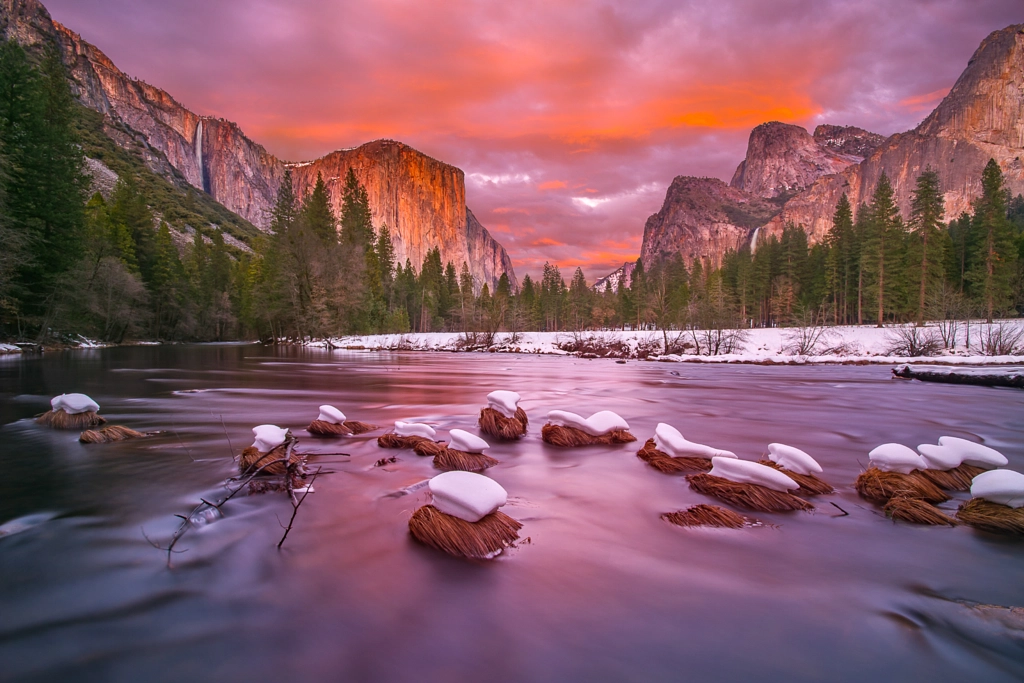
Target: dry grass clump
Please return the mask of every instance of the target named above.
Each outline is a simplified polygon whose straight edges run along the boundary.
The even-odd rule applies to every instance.
[[[975,498],[961,505],[956,514],[957,518],[962,522],[976,528],[994,533],[1005,534],[1024,535],[1024,508],[1012,508],[1008,506],[979,498]]]
[[[966,464],[962,464],[955,468],[943,471],[927,469],[917,471],[924,477],[941,489],[952,491],[966,491],[970,490],[973,478],[987,470],[983,468]]]
[[[96,430],[88,430],[84,431],[80,434],[79,441],[83,443],[107,443],[146,437],[150,435],[122,426],[116,425],[112,425]]]
[[[890,499],[884,508],[885,514],[893,520],[916,524],[941,526],[942,525],[953,526],[957,524],[956,520],[946,515],[932,505],[920,499],[899,495]]]
[[[432,505],[426,505],[415,511],[409,521],[410,532],[414,539],[423,544],[443,551],[453,556],[474,559],[491,559],[505,549],[512,547],[519,537],[518,532],[522,527],[521,523],[499,511],[494,512],[473,523],[458,518],[441,512]]]
[[[378,426],[364,422],[352,420],[344,421],[344,425],[353,435],[357,435],[377,429],[378,429]]]
[[[637,453],[637,457],[662,473],[671,474],[679,474],[709,471],[713,466],[710,459],[692,456],[670,456],[656,448],[655,440],[651,437]]]
[[[428,457],[435,457],[447,449],[447,442],[437,442],[421,437],[417,437],[423,439],[413,445],[414,452],[418,455]]]
[[[781,512],[797,510],[813,510],[814,506],[802,499],[790,493],[777,491],[757,484],[739,483],[723,478],[704,473],[688,475],[686,478],[691,488],[698,493],[718,498],[734,506],[761,512]]]
[[[284,475],[287,469],[283,461],[287,451],[288,441],[263,454],[254,446],[247,447],[241,452],[239,466],[240,474],[244,476],[251,475],[265,466],[260,472],[261,475]],[[292,465],[297,465],[303,463],[304,457],[293,450],[287,462]]]
[[[436,469],[446,471],[461,470],[459,471],[477,472],[482,471],[499,463],[499,461],[487,455],[476,453],[471,453],[454,449],[445,448],[434,456],[433,465]]]
[[[517,440],[527,433],[528,419],[525,411],[518,407],[513,418],[506,417],[493,408],[485,407],[481,411],[478,423],[482,432],[497,439],[508,440]]]
[[[632,442],[638,440],[627,430],[614,430],[599,436],[592,436],[577,428],[551,424],[549,423],[542,428],[542,438],[545,442],[558,447],[576,447],[592,445],[608,445]]]
[[[746,519],[737,513],[717,506],[705,504],[698,504],[685,510],[662,514],[662,518],[673,524],[686,527],[697,526],[704,526],[739,529],[746,525]]]
[[[338,424],[320,420],[313,420],[306,429],[311,435],[332,437],[335,436],[345,436],[354,433],[344,424]]]
[[[379,436],[377,440],[378,446],[384,448],[404,448],[411,449],[422,442],[434,443],[433,441],[421,436],[401,436],[391,432]]]
[[[770,467],[784,473],[796,482],[799,486],[799,493],[806,495],[824,495],[834,493],[834,488],[830,485],[814,475],[809,475],[801,474],[790,471],[767,459],[761,459],[758,464]]]
[[[105,424],[106,419],[93,412],[70,414],[62,409],[48,411],[37,417],[36,422],[41,425],[55,429],[78,430],[88,429]]]
[[[940,503],[949,500],[949,496],[916,470],[909,474],[905,474],[894,472],[884,472],[874,467],[871,467],[859,475],[855,483],[855,488],[862,497],[872,502],[883,505],[895,496],[902,496],[908,498],[917,498],[929,503]]]

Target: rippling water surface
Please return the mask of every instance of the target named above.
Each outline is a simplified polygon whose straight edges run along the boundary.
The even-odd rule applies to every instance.
[[[0,538],[0,680],[76,681],[289,680],[401,681],[819,681],[823,680],[1008,681],[1024,678],[1024,612],[1005,608],[1024,605],[1024,545],[964,528],[920,528],[890,522],[851,489],[869,450],[882,442],[934,443],[943,433],[981,440],[1007,454],[1012,468],[1024,471],[1024,391],[891,381],[888,367],[795,367],[713,366],[484,354],[381,354],[238,346],[168,346],[74,352],[0,361],[0,523],[30,515],[23,531]],[[376,447],[376,434],[336,441],[303,438],[321,403],[338,405],[350,418],[387,425],[401,418],[472,430],[486,393],[498,387],[517,390],[533,423],[526,439],[490,449],[501,464],[488,471],[511,495],[506,512],[523,522],[524,543],[492,563],[459,562],[410,541],[406,520],[429,495],[395,493],[434,474],[429,459]],[[659,421],[671,422],[688,437],[756,460],[773,440],[795,445],[815,455],[838,492],[816,500],[816,512],[756,516],[765,524],[741,530],[680,529],[658,516],[707,500],[689,490],[683,478],[659,474],[634,456]],[[318,479],[282,552],[274,548],[291,508],[280,494],[237,498],[226,506],[224,519],[184,537],[172,570],[142,534],[166,543],[178,519],[233,472],[232,451],[251,443],[251,427],[265,422],[293,428],[307,452],[348,452],[311,459],[333,472]],[[80,390],[94,397],[111,423],[167,432],[153,439],[109,445],[79,445],[76,434],[42,429],[31,420],[55,393]],[[586,414],[605,408],[625,416],[641,443],[571,450],[549,448],[538,437],[543,415],[554,407]],[[399,462],[374,468],[376,459],[393,453]]]

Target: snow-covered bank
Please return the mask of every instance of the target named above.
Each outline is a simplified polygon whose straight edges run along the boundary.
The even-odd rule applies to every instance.
[[[792,364],[823,363],[870,363],[887,364],[913,361],[934,364],[1004,364],[1024,362],[1024,320],[1017,319],[988,324],[971,322],[969,347],[966,327],[961,324],[951,348],[944,348],[943,333],[950,339],[950,330],[933,323],[918,329],[912,326],[845,326],[821,328],[758,328],[739,331],[739,338],[729,337],[734,331],[672,331],[666,336],[671,353],[664,353],[666,337],[661,331],[618,331],[497,333],[493,335],[453,333],[420,333],[352,336],[307,342],[312,347],[378,351],[470,351],[628,358],[669,362]],[[709,355],[716,346],[719,353]]]

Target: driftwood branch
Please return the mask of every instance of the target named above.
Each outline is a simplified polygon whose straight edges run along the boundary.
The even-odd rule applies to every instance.
[[[277,546],[280,549],[292,528],[299,509],[307,496],[314,481],[322,472],[322,468],[318,468],[313,474],[302,496],[296,499],[293,487],[293,480],[300,472],[301,462],[290,462],[297,439],[289,435],[286,451],[283,457],[264,463],[253,470],[228,479],[224,486],[230,492],[220,500],[215,502],[200,497],[201,502],[187,515],[174,514],[183,521],[174,532],[168,544],[163,546],[153,540],[141,529],[144,538],[155,548],[167,553],[167,567],[173,568],[172,557],[173,553],[182,553],[187,551],[176,549],[176,545],[192,526],[193,517],[205,509],[220,509],[237,494],[248,487],[251,482],[269,468],[279,463],[285,466],[284,482],[292,508],[292,515],[283,535]],[[233,488],[227,484],[234,484]]]

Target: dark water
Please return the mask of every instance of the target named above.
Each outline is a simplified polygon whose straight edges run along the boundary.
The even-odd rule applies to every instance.
[[[890,440],[916,446],[947,434],[978,438],[1007,454],[1014,469],[1024,470],[1024,391],[891,381],[888,367],[811,367],[705,366],[502,355],[378,354],[233,346],[114,348],[0,362],[0,523],[32,513],[53,513],[55,518],[0,541],[0,680],[503,681],[1009,681],[1024,678],[1024,617],[996,606],[1024,606],[1024,545],[961,528],[922,528],[892,524],[851,489],[869,448]],[[185,536],[173,570],[141,534],[164,541],[200,496],[214,496],[233,466],[225,431],[237,449],[251,442],[251,426],[269,422],[301,430],[327,401],[354,418],[385,425],[402,418],[472,429],[486,393],[495,388],[514,388],[534,422],[527,439],[491,450],[502,463],[488,472],[512,498],[505,511],[522,522],[529,541],[491,564],[463,563],[418,546],[407,537],[407,519],[428,495],[387,495],[433,475],[429,458],[376,448],[374,435],[339,442],[302,440],[306,450],[349,452],[318,459],[335,473],[320,478],[282,552],[274,548],[291,507],[277,494],[229,502],[224,520]],[[687,437],[756,459],[772,440],[799,446],[818,458],[839,493],[817,501],[817,512],[758,516],[766,525],[740,530],[680,530],[658,516],[705,500],[678,478],[659,474],[634,457],[638,444],[564,451],[541,444],[538,427],[552,407],[588,413],[605,408],[623,414],[642,443],[660,420],[676,425]],[[30,421],[52,395],[67,391],[88,392],[113,424],[174,432],[144,441],[83,447],[75,434],[43,430]],[[395,452],[399,463],[375,469],[376,459]]]

